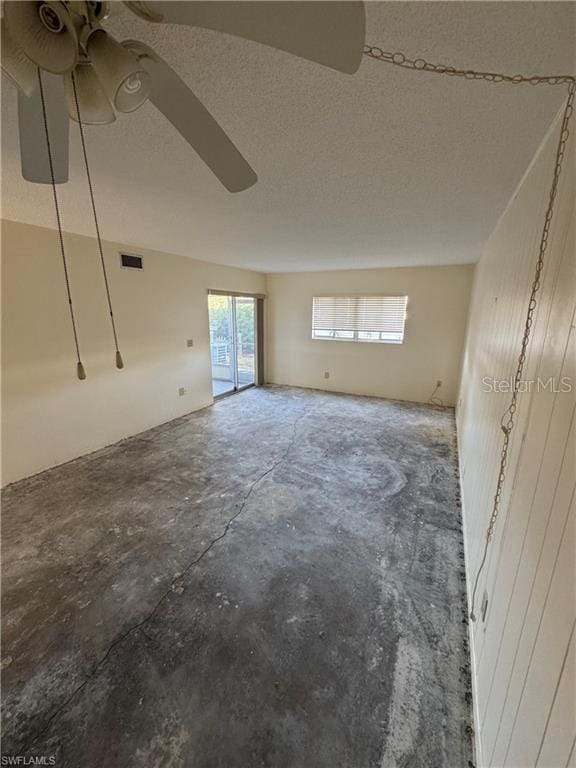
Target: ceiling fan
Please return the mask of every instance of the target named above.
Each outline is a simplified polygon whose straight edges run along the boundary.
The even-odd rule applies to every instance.
[[[133,112],[148,99],[181,134],[229,191],[235,193],[251,186],[258,180],[255,172],[211,114],[169,64],[147,45],[133,40],[117,41],[101,26],[109,14],[111,3],[95,0],[5,0],[1,30],[2,68],[18,88],[18,113],[22,174],[27,181],[50,184],[51,176],[44,132],[42,96],[49,130],[55,183],[68,181],[68,141],[69,117],[77,120],[75,90],[82,123],[98,125],[114,122],[117,112]],[[324,0],[198,0],[173,2],[163,0],[155,2],[124,2],[131,12],[151,23],[174,24],[211,29],[263,44],[351,75],[359,68],[363,53],[365,22],[364,4],[358,0],[332,2]],[[38,88],[41,71],[43,88]]]

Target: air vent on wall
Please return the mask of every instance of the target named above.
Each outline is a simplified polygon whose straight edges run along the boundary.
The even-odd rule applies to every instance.
[[[120,256],[121,263],[121,267],[130,269],[141,270],[143,269],[143,257],[136,255],[121,253]]]

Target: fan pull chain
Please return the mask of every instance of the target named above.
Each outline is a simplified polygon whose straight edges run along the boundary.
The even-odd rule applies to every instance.
[[[77,376],[79,380],[86,380],[86,374],[85,369],[81,360],[78,336],[71,292],[67,262],[65,252],[64,243],[56,186],[51,145],[50,141],[45,99],[41,71],[38,67],[38,79],[46,141],[53,195],[59,238],[68,301],[72,327],[77,360]]]
[[[124,363],[119,348],[117,332],[112,304],[108,278],[103,251],[99,225],[96,208],[88,160],[84,133],[74,72],[70,73],[72,83],[78,124],[80,133],[82,149],[88,184],[99,251],[102,270],[110,318],[115,348],[115,359],[117,369],[124,369]]]
[[[516,366],[511,402],[501,418],[501,427],[503,434],[501,453],[496,488],[492,504],[490,519],[486,530],[482,558],[476,573],[471,599],[470,620],[476,622],[475,603],[480,577],[487,561],[488,550],[499,514],[503,488],[505,483],[511,437],[515,424],[514,418],[517,408],[517,402],[535,313],[537,306],[537,295],[540,289],[545,257],[567,142],[569,137],[570,120],[573,114],[576,86],[576,78],[571,75],[539,76],[508,75],[504,74],[460,69],[440,64],[432,64],[422,58],[410,59],[400,52],[394,53],[386,52],[375,46],[365,46],[364,54],[379,61],[403,68],[474,80],[481,80],[493,83],[523,84],[556,86],[561,85],[567,86],[568,94],[563,113],[554,163],[554,169],[549,194],[549,199],[540,238],[538,254],[526,315],[520,350]]]

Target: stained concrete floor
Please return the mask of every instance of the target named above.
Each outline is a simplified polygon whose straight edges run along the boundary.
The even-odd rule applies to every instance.
[[[4,643],[3,648],[3,753],[55,757],[57,766],[92,768],[166,767],[221,768],[463,768],[471,759],[468,652],[453,412],[429,407],[286,388],[248,390],[208,408],[7,488],[3,500]]]

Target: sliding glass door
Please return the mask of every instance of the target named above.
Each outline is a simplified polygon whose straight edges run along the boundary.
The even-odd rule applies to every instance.
[[[232,393],[253,385],[256,381],[256,301],[255,297],[217,294],[208,294],[213,392],[215,397]]]

